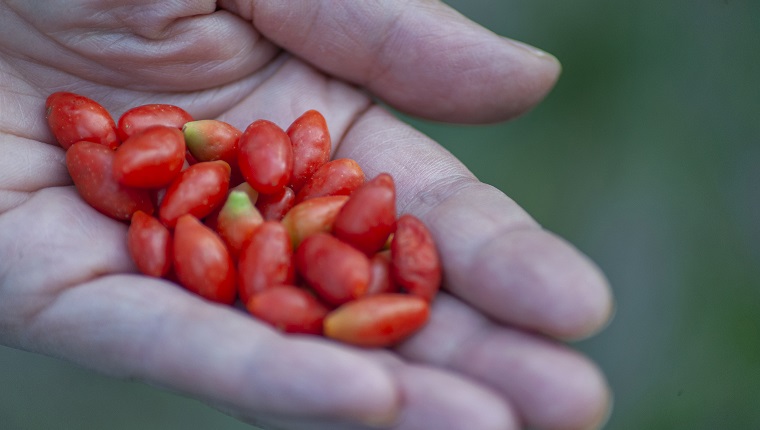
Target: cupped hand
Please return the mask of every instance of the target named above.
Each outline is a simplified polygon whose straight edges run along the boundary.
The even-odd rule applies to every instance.
[[[544,230],[503,193],[480,182],[451,154],[374,103],[373,96],[400,110],[435,120],[476,123],[508,119],[527,110],[548,93],[559,71],[554,57],[491,34],[437,1],[338,2],[213,1],[4,1],[0,2],[0,216],[0,341],[5,345],[59,357],[116,377],[134,378],[202,400],[242,420],[276,429],[358,429],[376,425],[397,429],[514,429],[526,426],[542,429],[582,429],[599,425],[607,414],[609,394],[603,377],[592,362],[556,340],[588,336],[606,324],[612,305],[606,281],[592,263],[562,240]],[[236,309],[209,303],[167,282],[138,275],[125,249],[125,225],[100,215],[78,198],[66,171],[63,150],[55,145],[44,121],[44,100],[52,91],[78,92],[102,103],[114,116],[141,103],[173,103],[199,118],[219,118],[241,128],[262,117],[285,127],[307,109],[317,109],[327,117],[337,156],[357,159],[369,178],[385,170],[395,176],[400,212],[413,212],[429,225],[438,243],[445,268],[445,290],[434,302],[431,321],[420,333],[393,350],[361,350],[314,337],[282,335]]]

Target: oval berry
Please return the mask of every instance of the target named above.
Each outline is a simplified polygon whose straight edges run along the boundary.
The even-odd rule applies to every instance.
[[[379,294],[364,297],[341,306],[328,314],[324,321],[324,335],[342,342],[364,347],[385,347],[394,345],[407,338],[424,326],[429,317],[429,305],[425,300],[415,296],[404,294]]]
[[[429,301],[433,299],[440,287],[442,277],[440,259],[433,238],[426,226],[417,218],[409,214],[405,214],[398,219],[396,228],[391,245],[391,270],[394,281],[410,293]]]
[[[272,220],[277,221],[282,220],[285,215],[294,205],[295,199],[295,195],[292,189],[286,186],[276,193],[272,194],[260,194],[255,206],[258,208],[265,220]]]
[[[318,168],[329,161],[331,149],[331,138],[327,128],[326,121],[322,114],[315,110],[309,110],[294,121],[289,127],[286,132],[290,139],[293,147],[293,168],[289,186],[296,192],[302,188]]]
[[[116,180],[125,185],[143,188],[160,188],[169,184],[180,172],[185,161],[185,151],[184,137],[178,129],[161,126],[154,126],[136,134],[125,140],[115,153],[113,167],[113,173]]]
[[[187,148],[197,161],[206,161],[223,160],[231,164],[237,161],[237,156],[238,142],[242,132],[233,126],[223,121],[210,120],[202,120],[192,121],[185,124],[182,129],[186,142]]]
[[[297,333],[318,335],[322,333],[323,320],[330,310],[306,290],[290,285],[274,285],[255,295],[246,302],[246,308],[252,315],[286,333]]]
[[[275,194],[288,184],[293,166],[293,157],[292,146],[286,133],[274,123],[266,120],[257,120],[248,126],[239,139],[238,162],[241,172],[247,182],[261,194]]]
[[[233,126],[223,121],[209,119],[187,122],[182,129],[189,154],[197,161],[208,161],[223,160],[231,166],[231,184],[236,185],[244,181],[237,160],[239,139],[242,132]]]
[[[349,195],[363,184],[365,180],[364,174],[357,162],[351,159],[344,158],[330,161],[319,168],[296,195],[296,204],[310,198],[332,195]]]
[[[257,228],[263,223],[263,219],[260,213],[252,203],[247,193],[243,191],[232,191],[228,195],[226,200],[216,218],[216,226],[214,229],[224,241],[228,248],[233,258],[236,259],[244,246],[250,239]]]
[[[201,162],[189,167],[181,172],[179,176],[171,183],[159,206],[159,220],[172,229],[181,215],[190,214],[200,219],[210,214],[226,197],[228,191],[230,170],[229,166],[224,161],[213,161],[211,162]]]
[[[318,197],[304,201],[295,206],[283,217],[282,222],[289,234],[294,247],[297,248],[302,241],[307,237],[319,232],[332,232],[334,221],[339,212],[349,198],[348,196],[338,195],[340,196],[330,196]]]
[[[46,101],[46,118],[50,129],[61,147],[66,150],[76,142],[85,141],[97,143],[114,150],[120,143],[114,121],[106,109],[98,103],[91,99],[80,95],[68,92],[57,92],[50,95]]]
[[[305,238],[296,251],[295,256],[296,269],[306,282],[325,302],[335,305],[339,305],[360,297],[366,293],[370,279],[370,263],[366,255],[347,244],[326,233],[317,233]]]
[[[395,227],[396,217],[396,198],[395,187],[392,177],[386,173],[382,173],[366,183],[352,193],[346,204],[342,207],[335,220],[333,228],[333,234],[340,239],[350,244],[368,255],[372,255],[382,248]]]
[[[123,142],[131,136],[153,126],[161,125],[178,129],[182,129],[185,123],[193,120],[192,116],[183,109],[177,106],[168,104],[148,104],[132,108],[122,114],[117,124],[119,137]]]
[[[210,301],[226,304],[232,304],[236,297],[236,278],[234,264],[222,240],[213,232],[192,215],[183,215],[178,220],[174,231],[173,248],[173,260],[174,272],[181,285],[190,291]]]
[[[154,210],[151,194],[146,190],[129,187],[120,184],[113,178],[112,170],[114,151],[101,144],[85,141],[81,141],[70,146],[66,154],[66,166],[80,196],[91,206],[102,213],[112,218],[123,221],[129,221],[137,210],[152,214]]]
[[[273,285],[282,284],[293,284],[295,277],[293,258],[293,252],[288,235],[285,229],[279,222],[269,221],[263,223],[255,230],[242,250],[238,263],[239,277],[239,294],[244,304],[254,295]]]
[[[369,295],[385,293],[393,293],[398,292],[398,288],[391,276],[391,258],[389,250],[384,250],[374,255],[370,260],[370,268],[371,272],[370,281],[366,294]]]
[[[127,234],[127,246],[131,257],[140,272],[148,276],[161,277],[165,276],[170,272],[172,256],[171,250],[172,242],[170,231],[157,219],[141,211],[137,211],[133,214]]]

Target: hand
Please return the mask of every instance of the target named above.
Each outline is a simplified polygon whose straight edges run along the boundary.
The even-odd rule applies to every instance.
[[[372,102],[368,93],[410,114],[443,121],[489,122],[517,116],[538,102],[552,86],[559,70],[555,59],[491,34],[437,1],[396,2],[148,1],[4,1],[0,2],[0,98],[3,107],[0,128],[0,343],[63,358],[109,375],[140,379],[202,400],[241,419],[267,427],[293,429],[357,429],[384,424],[395,429],[514,429],[524,425],[544,429],[581,429],[600,424],[607,412],[609,394],[603,377],[592,363],[556,340],[588,336],[605,325],[612,309],[607,283],[593,264],[562,240],[545,231],[502,192],[481,183],[452,155]],[[43,107],[47,94],[63,90],[77,92],[102,102],[116,117],[127,108],[146,103],[173,103],[199,118],[219,118],[241,127],[261,117],[285,126],[307,109],[316,108],[326,116],[338,157],[356,158],[370,178],[385,170],[396,178],[400,212],[413,212],[429,225],[438,242],[445,267],[445,292],[436,299],[430,324],[415,337],[392,351],[359,350],[318,338],[281,335],[235,309],[211,304],[169,283],[137,275],[125,248],[125,226],[95,212],[78,198],[65,169],[64,154],[45,127]]]

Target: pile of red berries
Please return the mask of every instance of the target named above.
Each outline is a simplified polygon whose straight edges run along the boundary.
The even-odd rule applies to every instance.
[[[219,120],[195,120],[182,108],[165,104],[142,105],[128,110],[116,122],[102,105],[81,95],[59,91],[47,97],[47,121],[60,146],[66,150],[66,165],[81,198],[94,208],[112,218],[128,223],[127,246],[136,266],[145,275],[169,279],[208,300],[231,305],[239,299],[252,315],[286,332],[318,334],[359,346],[391,346],[419,330],[428,319],[429,305],[441,284],[441,266],[433,239],[425,225],[409,213],[396,217],[396,191],[393,178],[384,172],[368,181],[359,165],[353,159],[330,159],[331,141],[324,116],[312,109],[296,119],[286,131],[266,119],[253,121],[243,132]]]

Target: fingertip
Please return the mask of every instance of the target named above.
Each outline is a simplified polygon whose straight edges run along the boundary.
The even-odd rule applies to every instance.
[[[405,400],[405,405],[397,423],[392,427],[401,430],[409,430],[425,428],[444,430],[455,430],[471,428],[481,430],[516,430],[520,428],[519,419],[515,410],[501,395],[485,386],[441,370],[413,365],[408,365],[397,369]]]
[[[589,362],[576,363],[575,368],[553,376],[558,381],[563,381],[555,383],[554,393],[547,395],[543,402],[546,406],[540,410],[533,410],[529,419],[530,423],[538,428],[549,430],[581,430],[602,429],[611,414],[612,397],[610,388],[601,372]]]
[[[522,70],[524,73],[522,85],[533,90],[531,91],[523,91],[522,105],[513,106],[514,111],[505,113],[506,118],[519,115],[530,110],[547,96],[555,86],[562,72],[562,65],[558,58],[551,54],[532,45],[513,39],[504,38],[508,44],[515,48],[514,52],[520,52],[519,58],[523,66]]]
[[[548,329],[547,334],[564,341],[579,341],[592,337],[605,329],[612,322],[616,309],[615,302],[608,279],[597,265],[590,259],[573,248],[567,243],[563,243],[569,250],[575,254],[575,258],[582,260],[577,266],[579,272],[578,279],[574,281],[582,293],[577,294],[576,310],[565,317],[567,319],[557,318]],[[569,284],[568,289],[574,288]],[[557,238],[561,242],[565,242],[561,239]]]
[[[565,384],[558,384],[561,398],[556,400],[554,413],[549,413],[535,416],[535,420],[538,427],[554,430],[580,430],[601,429],[609,418],[612,406],[612,396],[610,388],[602,372],[593,364],[585,360],[577,363],[573,373],[565,373],[558,377],[565,378]],[[545,425],[541,425],[540,421],[545,421]]]
[[[481,307],[498,320],[539,331],[550,336],[564,340],[585,338],[602,329],[611,318],[613,307],[612,294],[605,276],[592,261],[563,239],[544,230],[528,229],[508,232],[492,239],[480,249],[478,258],[474,258],[471,273],[476,273],[479,287],[463,293],[467,300]],[[499,259],[480,257],[500,255]]]
[[[329,342],[322,339],[285,337],[288,356],[298,357],[299,369],[292,369],[296,375],[291,375],[292,380],[301,385],[301,390],[315,394],[314,403],[318,406],[315,415],[320,416],[326,411],[328,416],[323,418],[349,421],[377,427],[395,422],[400,412],[402,402],[399,388],[393,376],[386,368],[370,358],[339,348]],[[320,393],[326,393],[329,387],[329,396],[322,395],[322,400],[318,400]],[[328,354],[323,355],[318,352],[323,351]]]
[[[603,373],[596,365],[575,351],[560,344],[512,330],[493,330],[471,346],[469,352],[460,356],[454,365],[458,366],[466,360],[473,377],[486,381],[495,388],[503,392],[513,403],[528,427],[549,430],[583,430],[601,428],[609,415],[611,404],[611,391]],[[502,374],[493,374],[493,369],[510,369]]]

